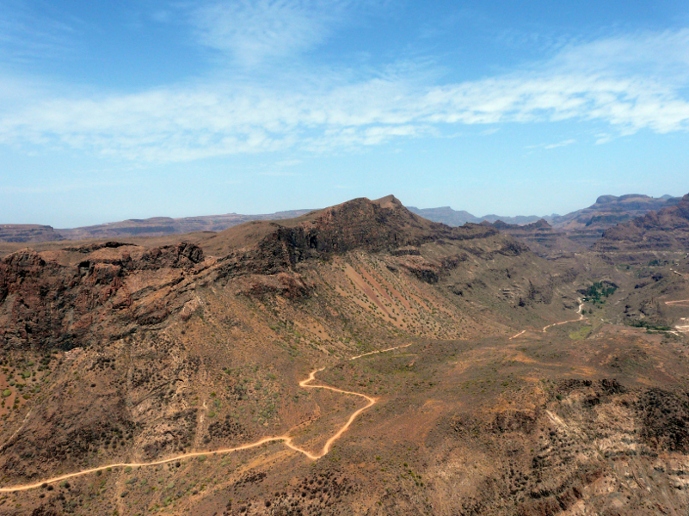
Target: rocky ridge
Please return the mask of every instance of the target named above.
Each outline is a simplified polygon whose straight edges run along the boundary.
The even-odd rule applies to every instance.
[[[18,493],[0,493],[0,514],[133,514],[147,512],[249,515],[304,514],[522,514],[650,514],[678,511],[689,503],[689,459],[686,337],[657,328],[614,324],[642,308],[689,297],[682,278],[689,265],[661,262],[626,268],[610,266],[603,252],[573,254],[546,261],[508,233],[521,231],[537,245],[551,245],[551,229],[543,221],[523,230],[499,223],[453,228],[419,218],[391,196],[374,201],[361,198],[291,220],[253,222],[179,243],[102,241],[75,245],[38,245],[6,255],[0,262],[0,393],[0,487],[41,482],[60,473],[102,468],[96,472]],[[286,434],[296,446],[315,452],[363,405],[360,399],[342,393],[362,393],[378,402],[362,414],[322,460],[310,461],[277,441],[230,454],[214,452]],[[338,393],[299,387],[315,369],[319,383],[341,389]],[[682,304],[670,304],[664,315],[682,318]],[[618,287],[597,297],[590,293],[596,284]],[[119,463],[135,463],[135,467],[107,467]],[[173,457],[169,463],[138,466]]]
[[[0,242],[36,242],[57,241],[65,239],[60,233],[55,231],[51,226],[41,225],[17,224],[0,224]]]
[[[683,197],[676,205],[668,207],[656,212],[652,212],[617,225],[605,231],[601,240],[593,246],[595,251],[626,251],[630,252],[643,251],[684,251],[689,250],[689,194]]]

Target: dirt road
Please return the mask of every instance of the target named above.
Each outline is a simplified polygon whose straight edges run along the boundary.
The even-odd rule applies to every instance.
[[[584,304],[579,298],[579,306],[577,312],[579,315],[578,319],[569,320],[551,324],[546,326],[542,330],[545,334],[549,328],[557,326],[571,323],[580,321],[585,319],[585,317],[582,313],[583,308]]]
[[[165,464],[206,455],[227,454],[259,447],[272,442],[282,442],[289,448],[304,455],[311,460],[317,460],[328,454],[332,446],[349,428],[359,415],[377,403],[377,399],[362,393],[354,392],[320,384],[312,384],[316,378],[316,374],[325,368],[313,370],[306,379],[299,382],[300,387],[308,389],[325,389],[345,395],[360,397],[367,401],[366,405],[353,412],[347,421],[325,444],[319,453],[315,454],[294,444],[292,438],[288,434],[271,437],[266,437],[257,441],[236,447],[187,453],[164,459],[148,462],[138,462],[109,464],[62,475],[46,479],[30,484],[19,485],[8,487],[0,487],[0,493],[9,493],[29,490],[38,488],[42,486],[114,468],[137,467],[147,467]],[[541,330],[545,333],[549,328],[560,325],[580,321],[586,318],[581,314],[584,304],[579,299],[578,319],[554,323],[546,326]],[[370,352],[349,358],[355,360],[368,356],[392,351],[409,347],[411,344]],[[514,336],[510,340],[524,334],[527,330],[523,330]],[[668,303],[688,302],[689,300],[669,302]]]
[[[347,421],[325,444],[319,453],[314,454],[294,444],[292,438],[287,434],[279,436],[267,437],[254,442],[236,447],[204,451],[191,452],[160,460],[148,462],[138,462],[109,464],[62,475],[42,480],[34,483],[0,488],[0,493],[9,493],[29,490],[38,488],[44,485],[51,484],[113,468],[138,467],[146,467],[160,465],[206,455],[226,454],[254,448],[273,442],[282,442],[291,449],[304,455],[311,460],[316,460],[326,455],[330,450],[333,444],[345,433],[360,414],[374,405],[378,400],[363,393],[354,392],[320,384],[312,384],[316,378],[316,374],[325,368],[312,370],[307,379],[298,382],[300,387],[308,389],[324,389],[346,395],[361,397],[367,401],[366,405],[353,412]],[[408,347],[412,344],[405,345],[367,353],[353,357],[349,360],[356,360],[362,357]]]
[[[542,328],[542,332],[546,333],[549,328],[557,326],[571,323],[576,322],[586,319],[582,312],[584,305],[583,301],[580,299],[578,299],[579,306],[577,312],[579,315],[578,319],[569,320],[555,323],[548,325]],[[521,330],[520,332],[508,338],[508,340],[512,340],[517,338],[524,334],[528,330]]]

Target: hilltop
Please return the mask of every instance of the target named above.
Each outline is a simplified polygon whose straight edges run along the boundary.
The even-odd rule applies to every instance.
[[[657,199],[636,193],[617,197],[610,195],[600,196],[592,206],[562,216],[556,215],[543,217],[533,216],[509,216],[489,215],[477,217],[466,211],[446,207],[421,209],[414,207],[406,208],[411,212],[426,219],[455,227],[469,223],[478,224],[485,222],[525,226],[545,220],[557,231],[572,242],[566,241],[558,237],[554,239],[563,250],[590,246],[599,239],[605,229],[652,211],[676,204],[680,200],[667,195]],[[180,218],[156,217],[145,219],[131,219],[118,222],[73,228],[54,229],[49,226],[7,224],[0,226],[0,242],[37,242],[73,240],[164,237],[192,233],[217,232],[252,221],[268,221],[298,218],[317,210],[300,209],[269,214],[247,215],[232,213],[228,214]]]
[[[689,501],[682,471],[689,458],[689,413],[683,399],[689,367],[682,300],[689,298],[689,262],[683,255],[647,263],[615,265],[605,251],[569,253],[545,260],[517,238],[536,238],[531,245],[550,246],[554,229],[544,220],[524,227],[498,222],[452,227],[416,216],[392,195],[376,200],[361,198],[289,219],[250,222],[218,232],[148,238],[36,243],[0,258],[0,393],[0,512],[10,514],[287,514],[554,514],[577,510],[645,514],[683,509]],[[683,214],[681,202],[673,212],[651,216],[664,221]],[[643,488],[627,481],[630,468],[644,481]]]
[[[657,198],[639,194],[628,194],[623,196],[605,195],[598,197],[594,204],[584,209],[575,211],[563,216],[554,216],[550,221],[553,227],[569,231],[576,230],[603,230],[645,214],[651,211],[655,211],[678,204],[681,199],[667,195]]]

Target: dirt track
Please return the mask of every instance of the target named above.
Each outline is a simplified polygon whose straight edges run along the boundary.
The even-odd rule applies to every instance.
[[[281,436],[267,437],[257,441],[236,447],[205,451],[192,452],[156,461],[140,463],[116,463],[83,470],[54,477],[34,483],[0,488],[0,493],[9,493],[29,490],[38,488],[45,484],[50,484],[112,468],[137,467],[148,467],[206,455],[226,454],[258,447],[268,443],[282,441],[287,447],[304,455],[312,460],[316,460],[326,455],[330,450],[334,442],[338,440],[348,429],[360,414],[375,404],[377,399],[364,394],[340,389],[325,385],[312,385],[316,374],[325,368],[312,370],[307,379],[299,382],[299,387],[313,389],[324,389],[347,395],[357,396],[365,399],[368,403],[351,414],[347,421],[325,444],[319,454],[314,454],[293,444],[292,437],[286,434]],[[367,353],[353,357],[349,360],[354,360],[370,355],[392,351],[398,349],[409,347],[411,344],[405,345]]]
[[[576,322],[586,319],[586,318],[582,313],[583,308],[584,304],[579,298],[579,306],[577,312],[579,315],[578,319],[569,320],[555,323],[548,325],[542,328],[542,332],[546,333],[549,328],[557,326],[571,323]],[[519,337],[527,332],[527,330],[523,330],[518,333],[508,338],[508,340],[512,340]]]
[[[316,460],[321,458],[329,452],[332,446],[348,429],[358,416],[376,403],[377,399],[362,393],[340,389],[325,385],[311,384],[316,378],[316,374],[325,368],[312,370],[307,378],[299,382],[300,387],[310,389],[324,389],[346,395],[357,396],[366,400],[367,404],[353,412],[347,421],[324,445],[319,454],[314,454],[294,444],[292,438],[287,434],[279,436],[268,437],[236,447],[187,453],[155,461],[138,463],[139,462],[109,464],[62,475],[42,480],[38,482],[8,487],[0,487],[0,493],[8,493],[24,491],[38,488],[46,484],[50,484],[113,468],[136,467],[149,467],[206,455],[226,454],[259,447],[269,443],[281,441],[289,448],[304,455],[311,460]],[[392,351],[409,347],[411,343],[378,351],[374,351],[355,356],[349,360],[356,360],[368,356]],[[581,312],[584,306],[581,302],[577,311],[580,315],[579,319],[555,323],[544,327],[542,331],[546,332],[548,328],[585,319]],[[527,331],[524,330],[511,338],[516,338]]]
[[[542,330],[545,334],[549,328],[570,323],[577,322],[585,319],[585,317],[582,313],[582,311],[584,304],[580,299],[579,301],[579,306],[577,312],[579,315],[578,319],[569,320],[551,324],[546,326]]]

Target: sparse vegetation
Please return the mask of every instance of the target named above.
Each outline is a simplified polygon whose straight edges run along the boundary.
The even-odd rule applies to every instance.
[[[605,303],[605,298],[606,298],[614,294],[618,287],[614,283],[607,281],[600,281],[594,283],[585,290],[583,301],[599,306]]]
[[[306,249],[296,264],[282,264],[291,243],[271,233],[269,260],[257,246],[187,269],[145,263],[144,272],[124,269],[100,291],[98,285],[80,293],[79,302],[94,303],[88,318],[73,320],[91,329],[70,337],[73,348],[54,350],[11,349],[1,359],[0,386],[9,406],[1,409],[4,436],[22,429],[0,457],[5,485],[132,460],[151,466],[118,468],[70,479],[71,486],[10,495],[0,512],[19,500],[31,509],[50,504],[59,514],[142,514],[146,513],[256,515],[338,514],[362,508],[373,514],[552,514],[568,510],[578,501],[603,514],[613,496],[599,486],[614,486],[616,500],[629,505],[616,511],[634,513],[635,490],[627,489],[626,460],[653,490],[664,490],[667,508],[688,496],[684,489],[666,487],[677,478],[656,468],[668,468],[662,449],[682,450],[685,442],[683,395],[658,407],[653,404],[669,396],[640,396],[644,389],[687,385],[685,337],[678,335],[665,338],[604,323],[624,320],[663,321],[680,314],[681,306],[664,309],[663,299],[684,299],[677,274],[648,270],[649,255],[633,263],[644,279],[591,255],[546,260],[512,245],[508,238],[482,227],[439,235],[422,233],[411,251],[395,255],[393,242],[372,253],[362,248],[311,261]],[[305,460],[279,441],[232,453],[221,451],[288,433],[303,449],[317,452],[364,402],[352,395],[302,389],[298,383],[316,366],[318,383],[377,398],[378,403],[359,415],[322,460]],[[586,291],[588,321],[577,322],[575,300],[582,277],[615,279],[595,282]],[[102,251],[109,261],[131,265],[142,248],[129,249],[130,262],[114,248]],[[92,251],[64,251],[66,261],[73,255],[103,265]],[[58,298],[49,288],[47,298],[74,305],[67,285]],[[406,348],[349,361],[352,356],[409,344]],[[644,321],[643,327],[655,333],[669,327]],[[541,327],[559,321],[569,324],[545,333]],[[186,303],[204,305],[183,317]],[[120,280],[137,293],[118,291]],[[105,338],[88,340],[104,327]],[[142,312],[151,319],[130,322]],[[100,326],[88,327],[91,315]],[[675,419],[666,425],[665,410]]]
[[[659,331],[663,332],[673,330],[670,326],[664,324],[656,323],[646,320],[632,320],[627,322],[628,325],[633,327],[644,328],[648,330],[655,331]]]
[[[588,325],[584,326],[577,330],[569,333],[569,337],[573,340],[581,340],[585,339],[589,336],[592,331],[593,327]]]

